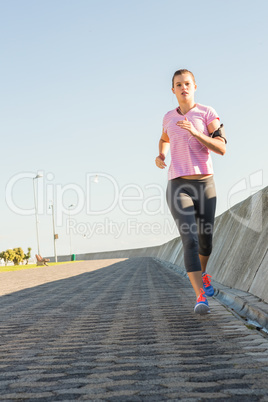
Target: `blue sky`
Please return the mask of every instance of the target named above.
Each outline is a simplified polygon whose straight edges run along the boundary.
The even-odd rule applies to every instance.
[[[164,114],[178,105],[171,91],[171,77],[177,68],[187,68],[195,74],[197,83],[196,102],[214,106],[225,126],[228,139],[227,154],[223,157],[213,154],[213,160],[218,198],[217,215],[268,184],[266,111],[268,52],[267,18],[268,4],[265,0],[249,1],[211,0],[184,2],[177,0],[110,1],[76,0],[30,1],[0,0],[1,90],[1,156],[0,197],[1,219],[0,250],[22,246],[26,251],[28,246],[37,251],[35,220],[33,209],[33,177],[40,171],[44,177],[35,181],[38,186],[40,248],[43,255],[53,255],[52,211],[47,208],[53,199],[56,214],[57,250],[59,255],[96,251],[132,248],[162,244],[178,235],[165,202],[167,171],[158,170],[154,165]],[[100,175],[98,183],[93,182],[94,174]],[[74,204],[69,216],[67,207]]]

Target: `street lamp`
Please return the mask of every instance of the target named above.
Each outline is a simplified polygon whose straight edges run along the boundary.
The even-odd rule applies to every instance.
[[[95,175],[94,182],[97,183],[99,182],[98,175]]]
[[[72,246],[71,237],[70,222],[70,209],[75,206],[74,204],[70,204],[68,207],[69,213],[69,226],[70,234],[69,232],[70,236],[70,255],[72,255]]]
[[[43,177],[44,176],[40,173],[33,178],[33,184],[34,202],[35,208],[36,226],[37,241],[38,251],[38,255],[40,255],[39,235],[38,220],[38,215],[36,199],[35,178],[36,179],[38,179]]]
[[[54,206],[52,200],[51,203],[49,207],[52,211],[52,215],[53,231],[54,248],[55,261],[57,264],[57,260],[56,243],[56,239],[58,239],[58,235],[56,234],[55,233],[55,227],[54,210]]]

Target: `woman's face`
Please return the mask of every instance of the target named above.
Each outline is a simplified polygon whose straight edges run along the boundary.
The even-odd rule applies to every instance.
[[[197,87],[190,73],[183,73],[185,74],[178,75],[174,77],[174,86],[172,89],[173,92],[176,96],[179,103],[181,102],[183,103],[188,102],[194,99],[194,94],[196,90]]]

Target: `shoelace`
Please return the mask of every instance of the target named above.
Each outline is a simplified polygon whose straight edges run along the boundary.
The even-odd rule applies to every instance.
[[[197,299],[197,303],[206,301],[206,297],[204,296],[205,292],[201,287],[200,289],[200,294],[198,298]]]
[[[207,274],[202,277],[204,286],[206,287],[210,286],[211,282],[211,279],[210,279],[212,276],[208,274]]]

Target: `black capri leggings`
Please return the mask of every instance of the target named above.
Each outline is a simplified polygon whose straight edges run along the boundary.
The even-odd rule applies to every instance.
[[[216,203],[216,193],[213,175],[204,179],[190,180],[179,178],[169,180],[166,193],[168,206],[179,230],[183,245],[185,267],[187,272],[201,271],[201,267],[199,255],[210,256],[212,249],[212,243],[213,231]]]

